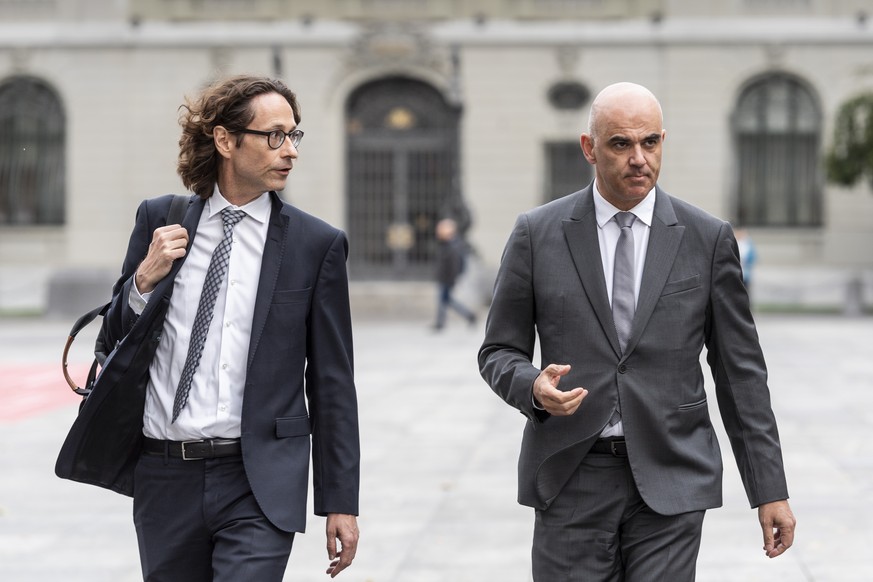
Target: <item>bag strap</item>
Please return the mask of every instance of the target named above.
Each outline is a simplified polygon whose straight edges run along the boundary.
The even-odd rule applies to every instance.
[[[99,316],[104,317],[111,304],[111,301],[93,309],[79,318],[72,327],[65,345],[62,356],[62,368],[65,380],[73,391],[77,394],[85,397],[89,395],[96,379],[98,363],[97,357],[92,362],[84,388],[79,387],[69,374],[68,367],[68,353],[77,334]],[[181,224],[185,216],[190,197],[186,195],[174,195],[168,212],[166,224]]]
[[[97,362],[96,357],[89,372],[88,381],[85,388],[78,387],[70,375],[68,369],[68,353],[77,334],[98,316],[104,316],[111,303],[107,303],[98,307],[80,317],[74,324],[71,330],[63,351],[62,360],[62,366],[65,379],[73,391],[78,394],[84,396],[90,393],[90,387],[93,382],[92,374],[96,376],[96,366]]]
[[[184,195],[174,195],[168,212],[166,224],[181,224],[185,216],[189,200],[189,197]]]

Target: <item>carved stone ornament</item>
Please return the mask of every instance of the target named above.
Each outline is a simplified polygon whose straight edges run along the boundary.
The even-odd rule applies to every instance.
[[[555,109],[562,110],[578,110],[585,106],[588,102],[591,96],[591,92],[584,84],[574,81],[560,81],[553,84],[549,89],[547,94],[549,102]]]

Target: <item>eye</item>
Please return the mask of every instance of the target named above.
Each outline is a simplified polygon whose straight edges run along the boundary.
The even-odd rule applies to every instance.
[[[296,148],[299,146],[301,141],[304,134],[303,130],[297,129],[293,129],[288,135],[291,140],[291,142],[294,146]]]

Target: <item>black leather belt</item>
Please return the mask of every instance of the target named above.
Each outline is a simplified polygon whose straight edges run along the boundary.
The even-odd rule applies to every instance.
[[[618,457],[627,457],[627,447],[624,439],[597,439],[594,443],[589,452],[597,454],[606,454]]]
[[[241,455],[241,444],[240,439],[209,439],[186,441],[173,441],[144,438],[143,453],[164,455],[185,460],[200,460]]]

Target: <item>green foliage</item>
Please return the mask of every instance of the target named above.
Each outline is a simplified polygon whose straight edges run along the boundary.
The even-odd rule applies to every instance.
[[[832,148],[826,158],[827,177],[830,182],[844,186],[852,186],[865,175],[873,188],[873,93],[865,93],[845,102],[839,109],[835,123]]]

